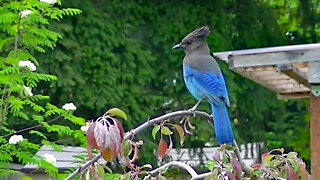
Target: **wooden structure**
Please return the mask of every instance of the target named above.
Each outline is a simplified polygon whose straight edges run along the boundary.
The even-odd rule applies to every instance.
[[[311,111],[310,128],[311,161],[311,173],[313,177],[320,177],[320,96],[320,44],[307,44],[303,45],[295,45],[255,49],[224,52],[215,53],[214,56],[228,63],[230,69],[239,74],[277,93],[279,99],[287,99],[310,98],[310,107]]]

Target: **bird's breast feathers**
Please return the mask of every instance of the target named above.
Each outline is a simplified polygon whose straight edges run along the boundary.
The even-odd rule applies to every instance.
[[[212,56],[208,55],[192,55],[192,54],[184,57],[183,64],[201,73],[206,72],[216,73],[220,73],[221,71],[218,64],[214,58]]]

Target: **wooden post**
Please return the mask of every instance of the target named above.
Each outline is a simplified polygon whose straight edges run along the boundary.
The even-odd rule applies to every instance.
[[[320,177],[320,61],[316,62],[309,62],[308,67],[308,81],[311,85],[310,104],[310,109],[311,113],[310,120],[310,138],[311,160],[311,174],[314,179],[319,179]]]
[[[320,96],[316,97],[311,93],[310,107],[311,111],[310,126],[310,138],[311,158],[311,173],[312,177],[316,179],[320,177]]]

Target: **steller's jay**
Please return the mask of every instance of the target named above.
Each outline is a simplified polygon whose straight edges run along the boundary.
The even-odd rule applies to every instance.
[[[215,59],[211,56],[210,51],[208,45],[205,40],[210,32],[209,27],[205,26],[197,29],[185,36],[179,44],[175,45],[172,49],[183,49],[186,55],[183,60],[183,75],[185,83],[188,89],[193,96],[199,102],[190,110],[195,110],[203,98],[210,103],[213,114],[214,124],[216,137],[219,144],[232,144],[234,138],[232,129],[230,121],[228,114],[227,109],[230,105],[227,88],[225,81],[218,64]]]

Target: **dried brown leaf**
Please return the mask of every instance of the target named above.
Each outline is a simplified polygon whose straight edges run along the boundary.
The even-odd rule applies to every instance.
[[[180,139],[180,144],[183,145],[185,138],[185,132],[181,126],[179,125],[173,124],[172,126],[175,128],[179,135]]]

